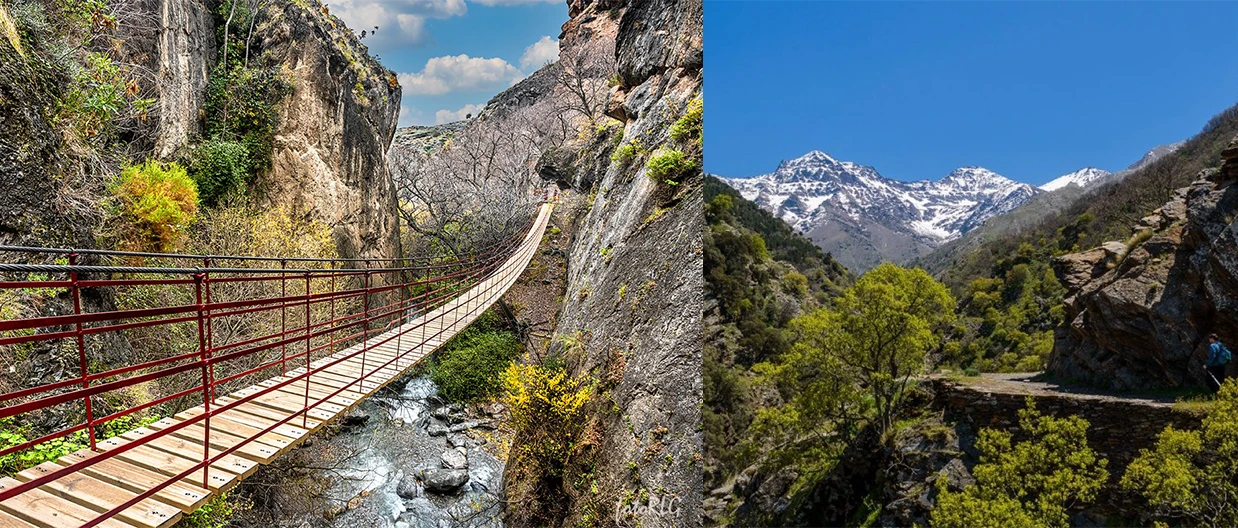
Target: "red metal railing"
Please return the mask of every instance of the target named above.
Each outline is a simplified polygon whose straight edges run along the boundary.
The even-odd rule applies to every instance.
[[[449,315],[467,325],[523,271],[523,266],[502,266],[516,257],[530,257],[537,248],[547,213],[531,218],[515,235],[495,245],[454,259],[320,259],[161,254],[108,251],[83,251],[0,246],[0,251],[65,256],[68,264],[0,264],[0,292],[31,288],[67,290],[74,313],[0,320],[0,347],[67,342],[77,349],[78,376],[0,394],[0,420],[77,403],[83,407],[83,422],[1,450],[0,457],[85,431],[91,449],[97,451],[96,431],[106,423],[165,404],[184,409],[200,401],[203,412],[89,458],[0,491],[0,502],[198,423],[204,427],[201,461],[84,525],[94,526],[200,470],[203,487],[209,490],[210,466],[300,415],[304,428],[313,409],[348,390],[365,394],[366,379],[393,366],[398,372],[402,359],[436,339],[450,337],[458,323],[427,334],[426,328]],[[303,408],[238,444],[211,455],[211,418],[299,381],[305,384]],[[170,335],[190,326],[197,348],[93,373],[87,338],[110,335]],[[86,289],[114,290],[153,288],[167,304],[93,312],[83,310],[82,293]],[[153,382],[167,384],[168,392],[145,402],[98,417],[91,399]],[[355,359],[360,361],[360,376],[346,385],[311,403],[310,377],[338,364]],[[277,369],[281,381],[219,406],[216,390],[242,386]],[[121,257],[165,264],[187,261],[203,263],[203,267],[84,265],[79,261],[84,254],[97,258]],[[271,330],[256,335],[216,332],[216,325],[264,319]],[[386,360],[368,361],[366,352],[395,341],[397,353]],[[279,261],[281,267],[214,267],[220,261],[260,266]],[[419,334],[405,351],[404,336],[419,330]],[[303,321],[289,327],[289,309]],[[299,366],[297,375],[288,376],[290,362]],[[278,281],[278,296],[262,295],[273,289]],[[187,377],[194,377],[194,385],[181,388]],[[28,274],[18,280],[3,280],[15,274]],[[344,355],[331,355],[342,348],[352,351]],[[278,331],[272,328],[278,310]],[[288,292],[290,280],[298,291]]]

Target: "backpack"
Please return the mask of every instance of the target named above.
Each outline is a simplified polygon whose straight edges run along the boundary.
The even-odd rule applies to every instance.
[[[1220,347],[1219,354],[1219,359],[1221,360],[1221,364],[1228,364],[1232,358],[1232,353],[1223,343],[1217,342]]]

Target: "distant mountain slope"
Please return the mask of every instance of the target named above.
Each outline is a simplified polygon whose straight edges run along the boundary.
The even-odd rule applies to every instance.
[[[1220,152],[1238,131],[1238,106],[1227,109],[1211,119],[1197,135],[1186,141],[1157,147],[1130,167],[1092,185],[1066,204],[1057,203],[1059,198],[1038,205],[1039,209],[1022,209],[1006,217],[994,218],[991,224],[937,250],[915,262],[957,290],[975,278],[990,276],[997,264],[1014,256],[1022,243],[1046,252],[1079,250],[1099,246],[1103,241],[1127,239],[1131,234],[1131,228],[1138,220],[1169,200],[1176,189],[1190,184],[1203,169],[1220,164]],[[1075,247],[1047,248],[1046,244],[1056,239],[1066,229]],[[1070,187],[1049,194],[1061,193]]]
[[[955,267],[956,261],[962,254],[973,250],[984,244],[1036,226],[1052,215],[1068,207],[1088,191],[1118,181],[1180,147],[1185,142],[1179,142],[1159,146],[1149,151],[1138,161],[1121,171],[1113,173],[1093,168],[1087,168],[1060,177],[1040,187],[1043,191],[1051,187],[1051,191],[1039,194],[1022,206],[1008,213],[990,218],[981,226],[954,240],[940,246],[931,252],[912,261],[913,265],[924,268],[940,280],[953,287],[957,293],[964,284],[964,279],[974,278],[972,269]],[[1066,185],[1054,185],[1064,181]]]
[[[782,162],[775,172],[757,177],[723,179],[746,199],[751,200],[803,233],[853,271],[862,272],[883,261],[905,262],[965,233],[991,217],[1015,209],[1040,191],[1029,185],[1015,182],[982,167],[963,167],[936,181],[905,182],[884,177],[871,167],[838,160],[820,151],[813,151],[798,158]]]
[[[789,264],[803,272],[818,267],[822,268],[831,283],[844,284],[849,280],[850,275],[847,269],[827,253],[800,234],[795,232],[789,225],[758,206],[754,203],[743,198],[740,193],[715,176],[707,176],[705,180],[705,199],[707,204],[719,195],[725,195],[733,197],[730,216],[734,218],[734,223],[761,236],[773,259]]]
[[[823,305],[854,280],[850,273],[814,244],[716,178],[705,177],[705,230],[703,246],[705,302],[702,318],[703,365],[702,372],[704,402],[701,425],[704,433],[704,461],[707,491],[714,489],[745,468],[737,464],[735,447],[747,434],[756,409],[770,405],[769,398],[778,396],[750,385],[752,365],[776,358],[791,349],[793,342],[785,328],[792,318]],[[706,501],[705,516],[715,522],[726,507],[714,497]]]

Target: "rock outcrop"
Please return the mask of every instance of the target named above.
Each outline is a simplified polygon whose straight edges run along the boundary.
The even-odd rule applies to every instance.
[[[401,94],[395,74],[381,65],[337,18],[325,14],[326,8],[316,8],[316,3],[274,2],[264,7],[265,22],[255,27],[255,41],[264,60],[279,66],[294,90],[280,106],[280,122],[273,145],[273,167],[258,181],[259,195],[268,202],[290,204],[332,227],[340,257],[392,258],[400,254],[396,195],[387,164],[387,152],[396,130]]]
[[[1058,328],[1048,371],[1065,379],[1074,379],[1109,388],[1126,389],[1201,385],[1204,379],[1201,365],[1206,353],[1207,335],[1214,332],[1232,347],[1238,342],[1238,323],[1232,316],[1238,309],[1238,184],[1238,139],[1223,150],[1221,168],[1205,170],[1191,186],[1178,190],[1171,201],[1135,225],[1136,235],[1126,243],[1110,243],[1098,248],[1057,258],[1053,265],[1060,281],[1069,289],[1065,301],[1066,323]]]
[[[138,143],[142,151],[151,151],[155,158],[171,160],[182,153],[191,140],[202,133],[202,110],[210,72],[218,60],[214,17],[207,3],[199,0],[137,0],[130,4],[131,14],[117,25],[117,38],[125,43],[120,49],[128,63],[140,65],[146,73],[135,78],[142,90],[156,99],[156,108],[151,118],[139,124],[138,133],[129,139]]]

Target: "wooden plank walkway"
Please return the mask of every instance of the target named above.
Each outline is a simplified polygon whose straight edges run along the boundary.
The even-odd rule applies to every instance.
[[[311,364],[316,371],[309,378],[308,402],[313,408],[302,418],[307,393],[304,367],[215,399],[214,410],[286,382],[283,386],[210,418],[209,453],[213,456],[239,445],[237,449],[210,466],[209,482],[202,482],[202,471],[196,471],[98,525],[121,528],[158,528],[173,524],[208,501],[212,495],[227,490],[289,450],[410,369],[477,318],[515,283],[536,252],[554,205],[544,204],[534,225],[513,256],[478,285],[427,314]],[[97,444],[101,453],[138,441],[144,444],[0,503],[0,528],[60,528],[80,526],[187,470],[202,460],[205,426],[201,421],[152,440],[144,438],[205,413],[204,406],[197,407]],[[13,478],[0,478],[0,490],[43,476],[59,468],[102,455],[86,449],[23,471]],[[289,416],[294,418],[266,433],[261,432]]]

